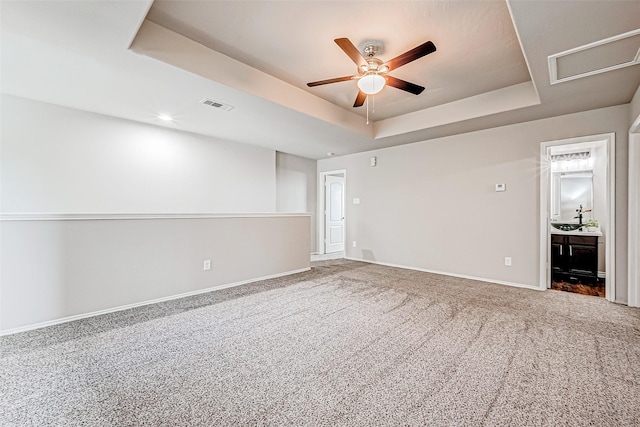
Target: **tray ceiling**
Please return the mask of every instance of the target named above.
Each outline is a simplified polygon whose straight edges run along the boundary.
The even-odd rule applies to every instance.
[[[640,2],[608,0],[583,2],[519,0],[457,1],[160,1],[145,0],[83,1],[22,1],[0,0],[1,93],[285,152],[309,158],[325,158],[327,151],[340,155],[628,103],[640,84],[640,67],[633,65],[551,85],[549,57],[637,30]],[[390,87],[377,96],[370,126],[364,122],[365,108],[351,108],[357,92],[353,80],[309,89],[306,82],[353,74],[356,66],[332,40],[347,36],[356,46],[373,39],[384,43],[381,59],[390,59],[430,39],[439,50],[393,71],[392,75],[427,87],[418,97]],[[635,39],[560,59],[563,76],[599,68],[633,55]],[[205,98],[234,108],[227,110],[200,103]],[[159,120],[161,113],[174,117],[170,123]]]
[[[356,47],[370,40],[380,41],[384,49],[376,56],[388,60],[429,40],[435,43],[437,51],[393,71],[393,76],[424,86],[426,90],[417,96],[387,86],[375,98],[375,120],[382,120],[503,88],[531,80],[506,3],[499,1],[487,2],[467,1],[445,2],[395,2],[391,8],[388,2],[244,2],[215,1],[211,2],[177,2],[163,1],[152,4],[147,19],[212,49],[348,110],[364,116],[366,108],[352,108],[357,91],[356,81],[349,81],[311,88],[306,87],[306,82],[357,74],[356,66],[334,42],[335,38],[348,37]]]

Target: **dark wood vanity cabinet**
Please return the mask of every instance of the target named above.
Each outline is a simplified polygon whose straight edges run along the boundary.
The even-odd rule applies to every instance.
[[[552,280],[557,281],[564,281],[573,283],[580,282],[587,284],[598,282],[597,272],[598,262],[598,236],[584,236],[551,234],[551,256]]]

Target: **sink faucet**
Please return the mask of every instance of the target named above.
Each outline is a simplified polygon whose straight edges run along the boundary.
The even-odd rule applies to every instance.
[[[578,211],[578,215],[574,217],[574,219],[577,218],[579,219],[579,225],[583,226],[582,225],[583,215],[583,207],[580,203],[579,209],[576,210],[577,213]]]

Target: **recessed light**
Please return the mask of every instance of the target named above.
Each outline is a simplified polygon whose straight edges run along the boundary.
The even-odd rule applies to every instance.
[[[158,119],[169,122],[174,120],[173,119],[171,116],[170,116],[166,114],[160,114],[159,116],[158,114]]]

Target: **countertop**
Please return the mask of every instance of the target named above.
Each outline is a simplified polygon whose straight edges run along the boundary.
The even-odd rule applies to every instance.
[[[552,234],[572,235],[581,236],[601,236],[603,235],[601,231],[581,231],[577,230],[571,231],[565,231],[557,229],[550,225],[549,227],[551,235]]]

